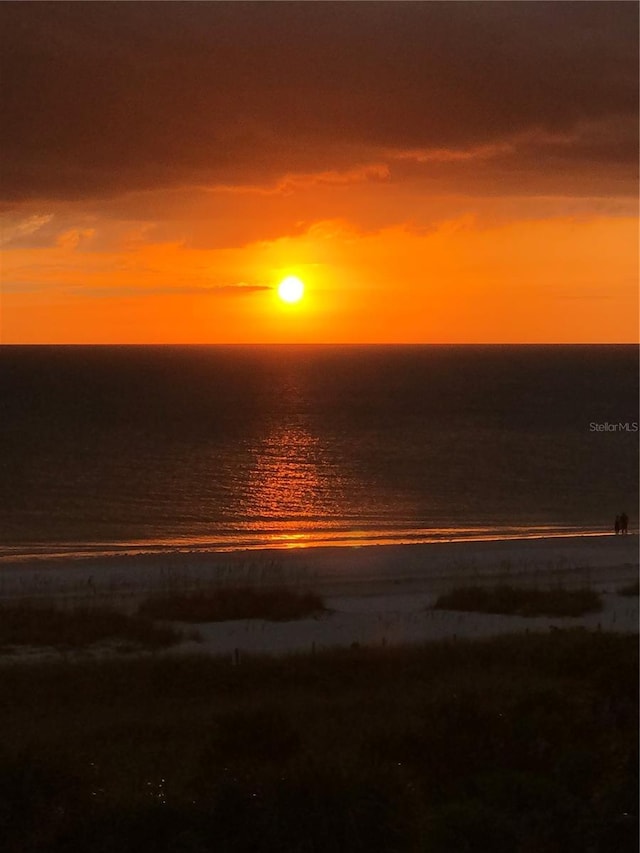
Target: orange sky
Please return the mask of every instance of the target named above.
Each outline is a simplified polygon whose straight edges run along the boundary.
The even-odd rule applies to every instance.
[[[2,282],[0,336],[3,343],[490,342],[636,342],[638,338],[637,90],[634,41],[625,38],[636,4],[565,4],[565,41],[550,34],[544,10],[525,4],[471,4],[450,4],[347,4],[348,11],[324,4],[268,4],[247,23],[245,4],[167,4],[170,23],[154,25],[142,3],[127,11],[122,4],[70,4],[59,17],[30,4],[8,4],[5,39],[14,39],[2,73],[19,88],[7,107],[9,176],[2,208]],[[283,25],[305,37],[312,54],[334,44],[334,78],[316,80],[303,52],[284,46],[289,64],[273,70],[271,47]],[[225,86],[209,53],[222,27],[252,44],[227,49]],[[297,306],[285,306],[274,293],[279,280],[293,273],[306,283],[306,296]],[[127,39],[117,25],[147,32],[132,65]],[[473,45],[483,63],[444,50],[451,38]],[[505,34],[504,60],[516,82],[503,75],[495,33]],[[335,46],[333,27],[351,27],[353,38]],[[131,77],[146,70],[146,89],[133,87]],[[108,60],[110,77],[90,80]],[[181,82],[180,101],[170,94],[175,77]],[[531,61],[544,55],[553,75]],[[378,62],[393,47],[394,65]],[[364,25],[372,28],[368,39],[358,37]],[[351,77],[363,90],[339,83]],[[410,40],[421,27],[425,39]]]

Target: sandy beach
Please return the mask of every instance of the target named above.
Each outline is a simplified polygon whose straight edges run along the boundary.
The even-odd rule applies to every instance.
[[[316,617],[280,623],[257,619],[198,624],[201,642],[185,642],[171,650],[170,654],[196,653],[232,655],[310,651],[339,646],[415,643],[446,638],[486,637],[521,631],[546,631],[568,627],[625,632],[638,631],[638,597],[621,596],[617,590],[638,578],[638,535],[437,543],[416,545],[299,549],[221,553],[180,551],[175,553],[123,555],[71,561],[64,558],[5,564],[0,568],[0,596],[4,601],[25,599],[110,604],[127,608],[153,593],[194,591],[224,585],[289,585],[322,593],[328,611]],[[432,610],[439,593],[464,585],[485,585],[497,583],[541,587],[558,586],[595,588],[603,597],[603,611],[575,618],[526,617]]]

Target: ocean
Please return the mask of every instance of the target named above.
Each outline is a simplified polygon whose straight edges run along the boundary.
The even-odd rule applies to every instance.
[[[612,531],[615,516],[625,510],[635,530],[638,516],[638,349],[628,345],[496,346],[282,346],[4,346],[0,348],[0,559],[34,555],[213,549],[220,550],[594,534]]]

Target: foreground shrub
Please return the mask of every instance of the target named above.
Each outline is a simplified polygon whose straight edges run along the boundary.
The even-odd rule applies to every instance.
[[[3,853],[210,853],[336,853],[460,853],[485,850],[500,853],[638,853],[638,636],[570,630],[476,641],[450,641],[415,647],[345,649],[279,658],[248,658],[238,667],[223,659],[160,656],[5,667],[0,684],[0,835]]]
[[[637,579],[636,581],[628,585],[622,587],[618,589],[618,594],[624,596],[631,597],[640,595],[640,583]]]
[[[325,607],[322,599],[319,595],[309,592],[303,593],[286,588],[274,588],[230,587],[211,591],[181,595],[166,595],[155,597],[141,604],[138,611],[140,615],[155,619],[186,622],[208,622],[247,619],[264,619],[272,621],[284,621],[298,619],[323,611]]]
[[[253,763],[257,762],[282,762],[288,760],[300,750],[300,735],[291,725],[286,715],[282,711],[260,708],[243,712],[233,711],[218,716],[214,722],[214,731],[210,739],[210,749],[214,758],[224,763],[236,761]]]
[[[4,849],[9,853],[116,853],[137,853],[148,850],[154,853],[290,853],[372,853],[409,853],[412,843],[410,827],[402,815],[406,808],[402,789],[380,773],[373,778],[343,772],[337,767],[322,769],[311,767],[289,776],[243,782],[230,779],[222,780],[206,802],[128,806],[118,808],[95,806],[69,820],[63,813],[54,827],[57,833],[28,832],[29,848],[17,844]]]
[[[440,596],[434,605],[434,609],[528,616],[580,616],[589,612],[599,612],[602,608],[602,599],[596,591],[589,589],[570,590],[560,587],[551,589],[523,588],[506,585],[499,585],[490,587],[475,586],[458,588]]]

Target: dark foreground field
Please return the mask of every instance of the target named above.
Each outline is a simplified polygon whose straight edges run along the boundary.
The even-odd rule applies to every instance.
[[[161,659],[3,666],[0,681],[0,836],[4,853],[140,853],[237,853],[379,853],[395,851],[521,853],[624,853],[637,850],[638,772],[637,704],[638,637],[556,631],[548,635],[517,636],[488,641],[441,643],[413,649],[353,650],[275,660],[246,660],[239,666],[207,659]]]

